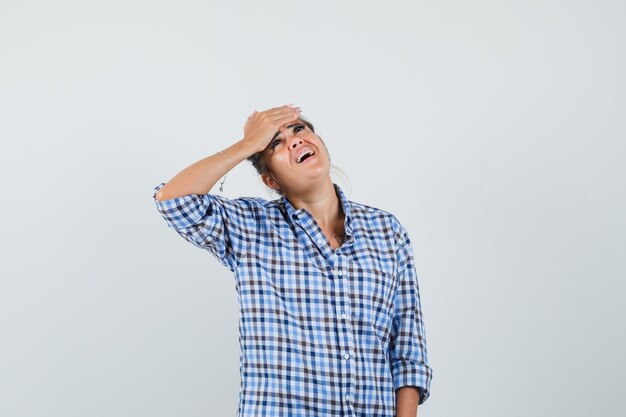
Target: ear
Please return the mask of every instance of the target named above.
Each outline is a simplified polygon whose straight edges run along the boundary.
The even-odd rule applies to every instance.
[[[273,178],[269,173],[265,173],[260,175],[263,183],[267,186],[275,190],[279,190],[280,186]]]

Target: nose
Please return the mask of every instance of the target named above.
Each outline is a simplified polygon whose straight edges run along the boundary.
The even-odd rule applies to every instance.
[[[297,146],[302,144],[302,139],[292,136],[290,139],[290,143],[289,145],[291,149],[295,149]]]

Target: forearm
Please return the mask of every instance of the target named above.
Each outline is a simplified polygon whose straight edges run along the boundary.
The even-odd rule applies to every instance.
[[[181,171],[162,187],[156,196],[157,200],[162,201],[190,194],[206,194],[210,191],[220,178],[242,161],[256,152],[249,143],[240,140],[231,146],[222,151],[228,157],[228,161],[222,154],[216,153],[193,164]]]
[[[418,388],[411,386],[405,386],[400,388],[396,392],[396,417],[416,417],[418,409],[419,399],[419,392]]]

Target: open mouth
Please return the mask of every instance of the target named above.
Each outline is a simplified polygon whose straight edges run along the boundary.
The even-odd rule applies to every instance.
[[[311,150],[307,150],[300,154],[296,160],[296,163],[300,164],[301,163],[302,163],[308,159],[315,155],[315,152]]]

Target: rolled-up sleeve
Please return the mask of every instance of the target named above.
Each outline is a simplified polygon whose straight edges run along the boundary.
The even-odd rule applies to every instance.
[[[231,199],[211,194],[198,195],[192,194],[161,201],[156,199],[156,194],[166,183],[161,183],[153,189],[153,199],[158,210],[171,228],[186,240],[198,247],[206,250],[213,254],[220,262],[234,272],[254,232],[255,205],[252,199],[243,198]]]
[[[398,286],[394,303],[394,315],[392,325],[390,343],[390,355],[391,369],[395,390],[405,386],[413,386],[418,388],[420,393],[419,405],[423,403],[430,395],[430,385],[432,377],[432,370],[428,364],[425,331],[422,315],[418,282],[414,262],[413,250],[407,232],[403,230],[396,254],[396,269]]]

